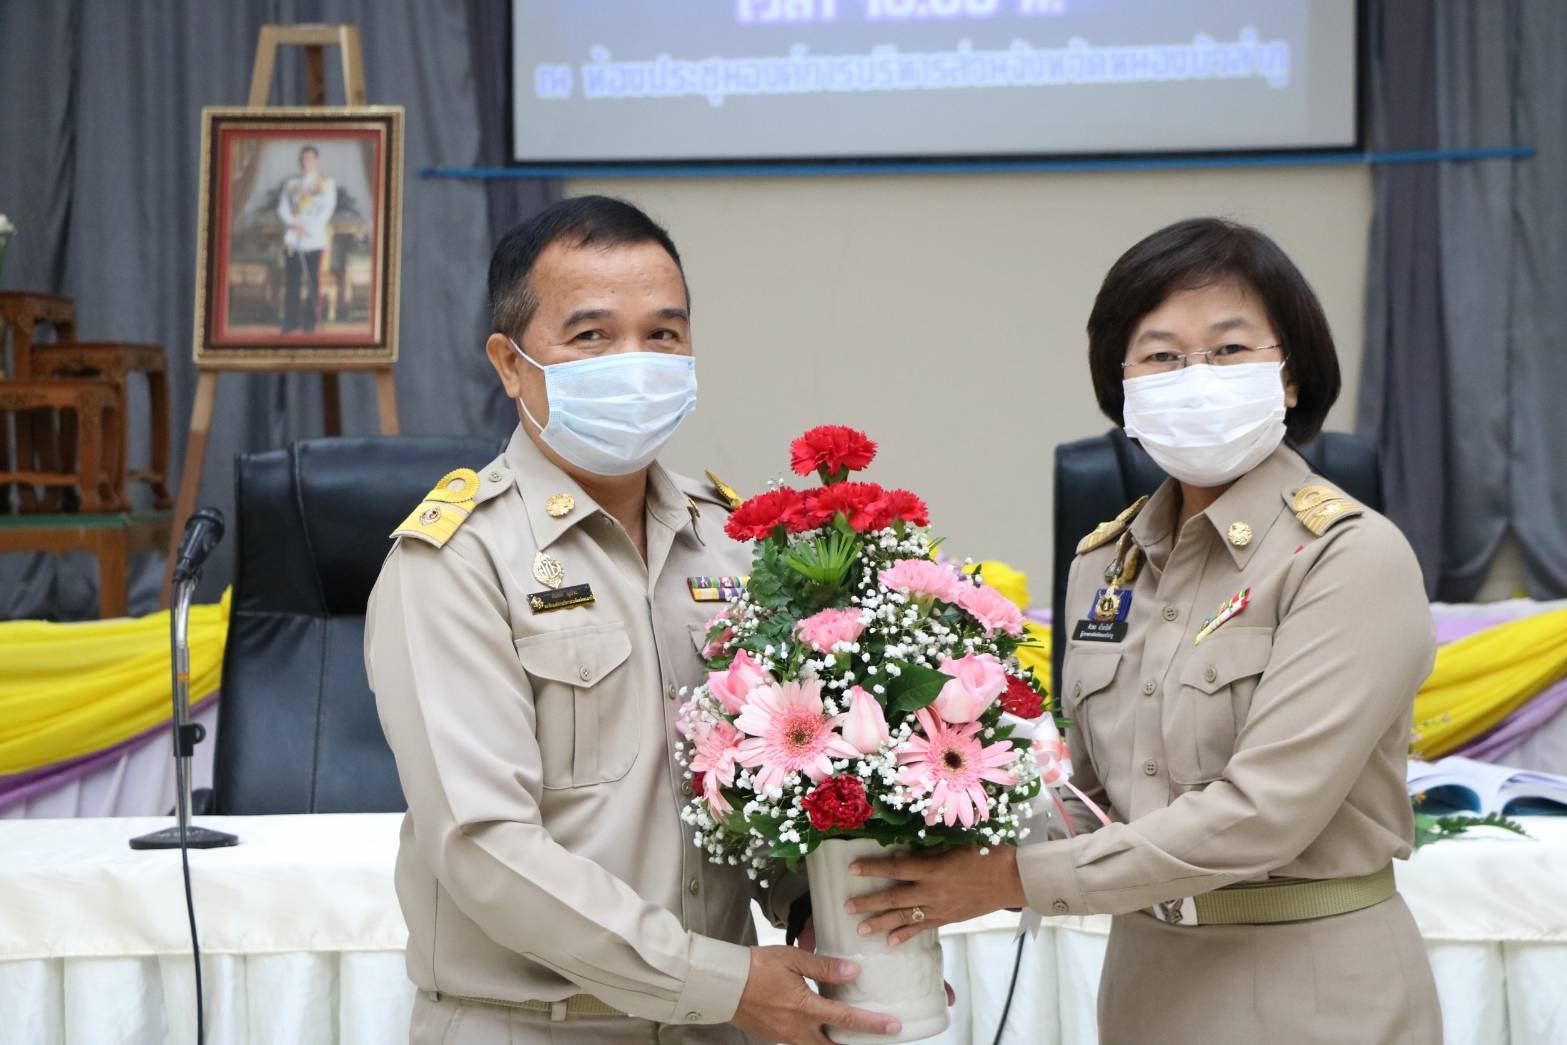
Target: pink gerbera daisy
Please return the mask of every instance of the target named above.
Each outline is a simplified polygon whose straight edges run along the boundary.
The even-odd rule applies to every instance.
[[[705,774],[709,802],[714,805],[714,795],[724,808],[715,807],[715,812],[726,813],[730,810],[718,789],[720,785],[731,785],[734,779],[739,744],[742,738],[738,730],[726,720],[719,718],[714,721],[700,725],[693,732],[692,741],[696,752],[690,763],[691,772]]]
[[[787,774],[802,772],[817,783],[833,774],[831,758],[855,758],[860,753],[834,730],[843,716],[827,717],[821,699],[821,684],[818,679],[759,686],[751,691],[734,725],[747,736],[738,745],[738,764],[756,769],[755,790],[761,794],[781,790]]]
[[[924,814],[927,825],[934,825],[939,821],[950,827],[959,822],[966,828],[989,818],[988,800],[981,782],[988,781],[1007,787],[1017,784],[1017,777],[1002,769],[1017,758],[1013,745],[1005,740],[984,747],[976,735],[982,727],[978,721],[949,727],[926,707],[915,713],[926,736],[914,735],[899,748],[898,759],[901,766],[897,783],[930,799]]]

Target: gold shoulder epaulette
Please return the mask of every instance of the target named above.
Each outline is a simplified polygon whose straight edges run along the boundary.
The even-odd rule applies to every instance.
[[[738,508],[744,500],[735,489],[716,476],[711,470],[706,470],[705,473],[714,490],[730,510]]]
[[[1118,538],[1126,529],[1137,514],[1149,500],[1149,496],[1143,496],[1122,512],[1113,520],[1101,524],[1079,542],[1076,549],[1076,554],[1081,555],[1104,545]]]
[[[475,498],[480,486],[479,476],[473,470],[464,468],[451,471],[429,492],[415,509],[392,533],[392,537],[413,537],[441,549],[467,519],[475,507]]]
[[[1300,522],[1316,536],[1320,536],[1338,522],[1363,513],[1364,508],[1339,491],[1325,485],[1308,485],[1295,492],[1291,501],[1292,507]]]

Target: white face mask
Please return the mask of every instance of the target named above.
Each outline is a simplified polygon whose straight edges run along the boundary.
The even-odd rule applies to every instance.
[[[568,463],[596,475],[615,476],[631,474],[647,467],[696,404],[697,390],[693,357],[649,352],[622,353],[543,366],[530,358],[514,341],[510,342],[520,356],[544,374],[549,414],[547,425],[540,426],[521,398],[518,403],[545,443]]]
[[[1235,480],[1265,460],[1283,441],[1287,411],[1282,376],[1283,362],[1222,365],[1195,365],[1165,373],[1127,379],[1123,383],[1125,432],[1135,438],[1165,472],[1176,479],[1198,487],[1221,486]]]

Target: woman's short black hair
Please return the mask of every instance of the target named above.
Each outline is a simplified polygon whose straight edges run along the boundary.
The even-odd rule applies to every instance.
[[[1096,397],[1103,412],[1118,425],[1123,425],[1122,364],[1135,326],[1174,292],[1201,288],[1232,279],[1257,293],[1288,356],[1287,372],[1297,388],[1297,405],[1287,412],[1287,437],[1299,444],[1316,436],[1341,389],[1340,371],[1331,333],[1321,305],[1304,276],[1272,239],[1255,228],[1216,218],[1195,218],[1172,224],[1146,237],[1123,254],[1109,270],[1097,296],[1087,324],[1090,368]]]

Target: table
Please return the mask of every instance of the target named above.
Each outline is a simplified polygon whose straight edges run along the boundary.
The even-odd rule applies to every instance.
[[[214,1043],[380,1043],[403,1041],[413,994],[401,962],[406,938],[391,879],[399,816],[376,814],[202,818],[201,823],[240,835],[240,847],[191,853],[207,995],[208,1040]],[[194,1042],[193,984],[177,852],[132,852],[124,841],[168,822],[151,818],[0,821],[0,1003],[7,1043]],[[1525,822],[1538,842],[1493,833],[1435,845],[1398,867],[1400,887],[1425,934],[1441,992],[1448,1045],[1545,1045],[1567,1041],[1567,1003],[1559,986],[1567,976],[1567,821],[1535,818]],[[1049,919],[1027,946],[1005,1042],[1092,1044],[1095,1002],[1108,918]],[[990,1043],[1011,973],[1016,917],[1000,913],[945,933],[946,972],[962,998],[945,1044]]]
[[[169,540],[171,514],[167,510],[143,513],[117,512],[108,513],[0,515],[0,552],[41,552],[57,554],[78,550],[90,551],[98,562],[100,618],[106,620],[126,616],[128,612],[129,557],[133,554],[162,550]]]

